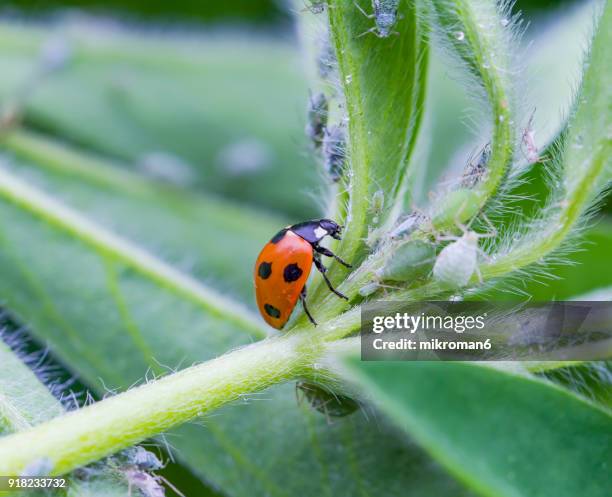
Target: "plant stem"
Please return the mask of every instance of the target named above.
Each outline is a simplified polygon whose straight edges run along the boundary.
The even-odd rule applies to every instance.
[[[313,345],[305,334],[268,339],[232,352],[211,361],[192,367],[59,417],[25,431],[0,439],[0,475],[19,475],[28,464],[45,456],[53,462],[52,475],[62,474],[108,455],[210,411],[245,394],[251,393],[299,375],[313,355]]]
[[[363,106],[364,100],[361,77],[354,77],[360,73],[359,61],[355,59],[354,51],[349,48],[352,29],[348,24],[350,17],[345,11],[346,7],[341,1],[330,1],[328,5],[330,28],[330,35],[336,47],[336,52],[343,91],[345,96],[349,127],[349,154],[351,167],[350,190],[350,195],[344,195],[340,202],[348,202],[348,211],[346,217],[346,233],[340,246],[343,256],[349,260],[353,260],[362,244],[363,234],[367,225],[366,216],[368,206],[369,176],[369,170],[371,159],[368,155],[367,142],[367,133],[363,116],[365,112]]]
[[[465,63],[480,87],[484,90],[490,106],[492,122],[491,155],[487,165],[487,172],[484,181],[474,187],[476,205],[462,206],[457,213],[457,206],[449,204],[445,213],[442,203],[442,211],[437,212],[433,219],[435,228],[439,230],[454,228],[457,221],[466,222],[483,208],[488,200],[494,195],[505,176],[513,156],[513,118],[509,75],[511,71],[506,55],[511,52],[507,39],[512,28],[508,25],[509,21],[502,18],[498,9],[492,2],[477,0],[432,0],[433,7],[437,20],[454,50]]]

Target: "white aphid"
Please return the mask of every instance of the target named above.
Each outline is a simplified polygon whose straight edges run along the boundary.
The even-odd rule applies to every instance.
[[[438,255],[433,268],[433,274],[435,279],[456,288],[466,286],[474,273],[478,270],[478,234],[472,231],[466,231],[460,238],[446,246]]]
[[[238,177],[246,177],[251,175],[255,175],[270,167],[274,159],[275,155],[272,149],[266,142],[254,137],[248,137],[228,144],[220,150],[215,160],[219,169],[229,176]]]
[[[391,239],[396,239],[407,236],[414,232],[418,228],[427,220],[427,216],[417,211],[414,211],[406,217],[388,233]]]
[[[540,158],[539,154],[539,150],[537,146],[535,136],[535,132],[533,128],[533,120],[534,114],[532,114],[528,122],[527,126],[523,132],[522,137],[522,144],[524,148],[525,156],[529,163],[537,162]]]
[[[65,39],[59,38],[52,38],[43,43],[40,52],[40,59],[43,71],[52,72],[64,68],[69,62],[72,56],[72,48]]]
[[[306,10],[309,10],[311,13],[316,14],[321,14],[325,9],[325,1],[321,0],[307,0],[309,1],[305,2],[307,5]]]
[[[139,157],[136,163],[136,167],[142,174],[159,181],[180,186],[188,186],[195,181],[196,174],[193,166],[178,156],[162,151],[152,151]]]
[[[128,495],[131,495],[132,486],[136,488],[146,497],[165,497],[165,489],[156,476],[154,476],[146,472],[140,470],[134,467],[125,471],[125,475],[128,482]]]
[[[126,452],[129,463],[134,466],[143,471],[155,471],[163,468],[165,466],[156,455],[140,446],[136,446],[126,450]]]
[[[165,490],[163,483],[169,486],[175,493],[181,497],[185,497],[183,493],[181,492],[164,477],[154,473],[150,473],[141,470],[135,466],[131,466],[126,469],[124,473],[128,483],[128,496],[131,497],[131,489],[134,487],[138,489],[145,497],[165,497]]]
[[[371,32],[380,38],[387,38],[389,35],[394,34],[399,35],[399,32],[392,31],[399,17],[398,12],[399,0],[371,0],[373,10],[373,14],[367,14],[359,4],[355,2],[355,5],[363,15],[370,19],[375,19],[375,26],[360,35],[361,36]]]
[[[22,471],[20,477],[40,477],[49,475],[53,468],[54,464],[52,460],[46,457],[44,457],[35,459],[28,464]]]
[[[359,289],[359,294],[364,297],[370,296],[371,295],[380,289],[381,287],[380,283],[376,282],[370,282],[365,285]]]
[[[372,199],[370,203],[370,209],[374,215],[372,220],[375,224],[379,222],[379,217],[382,212],[384,205],[384,193],[382,190],[378,190],[373,194]]]

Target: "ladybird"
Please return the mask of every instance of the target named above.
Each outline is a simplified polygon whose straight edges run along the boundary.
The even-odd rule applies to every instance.
[[[254,271],[255,292],[258,308],[265,321],[274,328],[281,329],[287,322],[298,300],[302,302],[306,314],[313,325],[317,325],[306,305],[306,284],[313,264],[322,275],[329,289],[339,297],[348,300],[346,296],[334,288],[326,275],[327,269],[321,261],[321,255],[332,257],[348,268],[353,267],[328,249],[320,246],[321,240],[327,236],[340,240],[342,227],[330,219],[317,219],[289,226],[278,232],[263,248],[257,259]]]

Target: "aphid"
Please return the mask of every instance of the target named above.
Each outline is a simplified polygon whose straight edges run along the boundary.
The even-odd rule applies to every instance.
[[[471,231],[467,231],[459,239],[451,243],[442,249],[437,258],[433,268],[434,277],[439,281],[455,288],[466,286],[477,268],[478,239],[477,234]]]
[[[156,477],[146,472],[138,470],[137,468],[128,468],[124,473],[128,483],[128,496],[132,496],[132,487],[134,487],[140,491],[145,497],[165,497],[165,490],[163,486],[156,478]]]
[[[321,274],[329,289],[338,296],[347,300],[349,299],[334,288],[326,275],[327,268],[321,262],[321,255],[332,257],[348,268],[352,267],[328,249],[320,246],[321,240],[327,236],[340,240],[342,227],[330,219],[317,219],[289,226],[281,230],[267,243],[258,256],[254,270],[255,291],[258,308],[265,321],[274,328],[281,329],[288,320],[298,300],[301,300],[305,312],[312,323],[317,325],[306,305],[306,283],[313,263]]]
[[[353,399],[344,395],[334,393],[313,383],[300,381],[296,383],[296,395],[298,399],[298,404],[301,400],[302,396],[307,400],[310,406],[327,417],[344,417],[350,415],[359,408],[359,404]]]
[[[43,458],[38,458],[29,463],[22,471],[20,477],[40,477],[49,475],[53,469],[54,465],[53,461],[46,457],[41,457]]]
[[[310,11],[313,14],[320,14],[324,12],[326,3],[325,0],[306,0],[306,5],[307,3],[306,9]]]
[[[332,181],[337,182],[341,179],[344,171],[346,156],[346,142],[344,128],[341,126],[334,126],[326,130],[323,140],[323,150],[324,166]]]
[[[487,171],[487,167],[491,154],[491,148],[490,144],[486,144],[475,159],[470,159],[464,171],[461,183],[461,187],[467,188],[471,188],[480,183],[484,177]]]
[[[64,68],[69,63],[73,53],[72,47],[68,44],[67,40],[59,38],[53,38],[44,43],[41,48],[39,58],[41,66],[39,71],[47,73],[53,72]]]
[[[376,224],[379,222],[379,217],[384,207],[384,192],[381,190],[377,190],[373,195],[370,204],[370,210],[373,214],[372,222]]]
[[[163,468],[163,464],[156,455],[140,446],[136,446],[128,449],[125,452],[128,464],[134,466],[143,471],[155,471]]]
[[[373,14],[368,14],[355,2],[356,7],[367,17],[375,20],[375,26],[358,36],[363,36],[369,33],[373,33],[380,38],[385,38],[392,34],[399,35],[399,33],[392,30],[398,19],[398,8],[400,0],[372,0],[371,2],[373,10]]]
[[[414,211],[401,220],[399,224],[389,232],[389,237],[393,240],[406,237],[415,231],[429,220],[428,216],[418,211]]]
[[[337,66],[337,61],[335,52],[332,43],[330,42],[329,35],[326,35],[323,39],[321,43],[317,66],[319,75],[321,79],[326,80],[330,78],[334,73]]]
[[[373,281],[371,282],[366,284],[358,290],[359,295],[363,297],[367,297],[375,293],[382,287],[380,283],[377,281]]]
[[[464,188],[460,188],[450,192],[442,198],[435,202],[435,210],[431,217],[431,223],[434,228],[446,227],[453,224],[458,219],[467,219],[477,215],[481,208],[480,201],[478,195],[474,190]]]
[[[165,497],[165,490],[163,484],[164,483],[170,487],[176,494],[182,497],[186,496],[181,492],[164,477],[156,474],[151,474],[141,470],[134,466],[127,468],[124,473],[128,483],[128,496],[131,497],[132,486],[136,488],[146,497]]]
[[[429,274],[436,259],[434,246],[430,243],[418,240],[412,240],[404,243],[397,248],[389,259],[381,269],[377,270],[375,274],[380,280],[389,281],[407,282],[421,278]]]
[[[323,143],[328,119],[328,101],[324,93],[319,93],[309,99],[309,104],[307,114],[307,122],[305,131],[316,149],[320,148]]]
[[[533,129],[533,119],[535,111],[533,112],[528,122],[527,126],[523,132],[522,137],[522,144],[524,148],[524,153],[526,158],[529,163],[537,162],[540,158],[538,148],[535,141],[535,132]]]
[[[374,272],[374,280],[366,284],[359,289],[359,294],[364,297],[370,296],[380,289],[387,288],[398,288],[389,284],[385,284],[382,282],[396,282],[409,283],[413,281],[421,279],[430,273],[436,259],[434,246],[430,243],[418,240],[413,240],[402,244],[397,247],[381,268]]]
[[[480,234],[470,230],[466,227],[461,226],[464,232],[462,236],[458,238],[454,237],[449,238],[455,240],[441,250],[436,259],[433,269],[434,278],[440,282],[454,288],[460,288],[466,286],[475,272],[478,276],[479,280],[482,281],[482,277],[479,270],[478,263],[478,255],[482,252],[478,246],[480,238],[485,238],[495,236],[495,233],[487,234]],[[449,239],[442,236],[440,239]]]

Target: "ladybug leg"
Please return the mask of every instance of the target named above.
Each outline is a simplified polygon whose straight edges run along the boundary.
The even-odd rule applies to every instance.
[[[348,301],[349,299],[345,295],[338,291],[334,288],[329,280],[326,275],[327,269],[323,264],[320,259],[320,255],[316,252],[314,258],[314,263],[316,267],[319,271],[324,279],[329,289],[338,296]]]
[[[310,322],[315,326],[317,326],[317,323],[312,316],[309,311],[306,304],[306,297],[307,295],[306,286],[304,286],[301,292],[300,297],[301,302],[305,312]]]
[[[328,257],[332,257],[343,265],[348,268],[352,268],[352,265],[346,262],[328,249],[315,244],[314,249],[317,253],[319,253]]]

